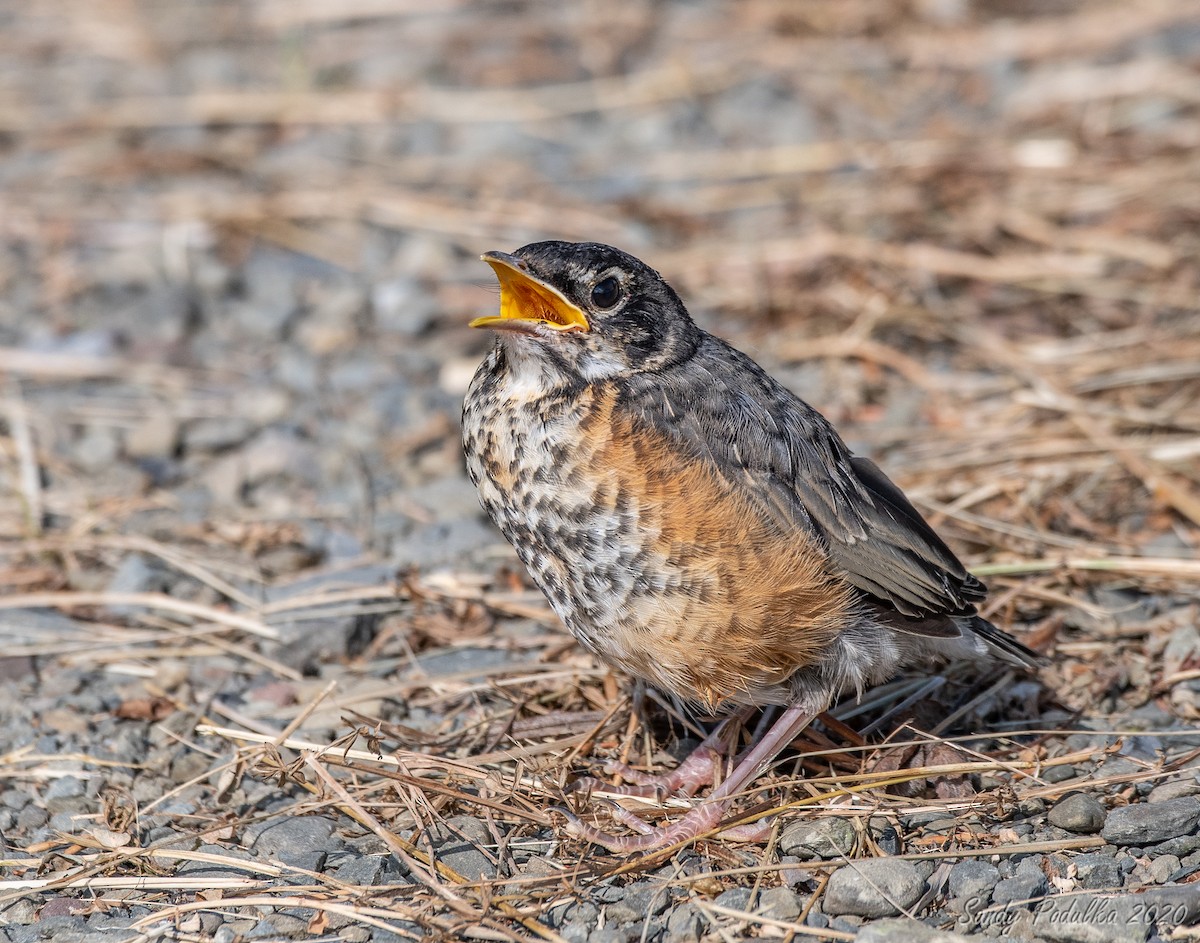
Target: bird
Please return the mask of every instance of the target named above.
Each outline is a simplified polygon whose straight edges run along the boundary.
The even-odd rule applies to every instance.
[[[500,281],[499,312],[472,319],[470,327],[493,330],[497,339],[469,383],[461,417],[465,463],[482,505],[571,634],[604,664],[681,700],[729,715],[677,771],[644,779],[655,795],[668,790],[688,795],[717,779],[738,734],[733,725],[761,707],[783,710],[703,801],[674,823],[656,827],[623,810],[614,811],[633,834],[605,832],[567,811],[568,832],[618,852],[650,850],[695,839],[718,826],[737,793],[761,774],[808,723],[839,697],[884,682],[900,669],[954,660],[994,658],[1029,669],[1041,656],[979,615],[986,591],[890,479],[870,459],[853,454],[828,420],[745,354],[697,325],[663,275],[618,248],[591,242],[544,241],[481,255]]]

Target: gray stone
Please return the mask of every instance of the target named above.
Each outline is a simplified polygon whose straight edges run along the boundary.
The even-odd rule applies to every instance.
[[[1118,861],[1109,855],[1098,853],[1077,855],[1073,860],[1076,873],[1076,879],[1082,887],[1090,889],[1119,888],[1123,882],[1123,875]]]
[[[86,926],[85,918],[77,915],[61,915],[45,916],[45,911],[36,923],[14,929],[23,932],[12,934],[14,940],[24,939],[29,941],[48,940],[54,943],[81,943],[92,938]]]
[[[1019,867],[1012,877],[998,882],[992,892],[992,900],[994,904],[1004,904],[1041,898],[1049,892],[1049,886],[1045,874],[1036,865],[1032,867]]]
[[[1166,854],[1173,854],[1182,858],[1200,849],[1200,833],[1167,840],[1146,851],[1152,856]]]
[[[810,820],[794,822],[782,831],[779,844],[782,853],[796,856],[805,859],[827,859],[845,857],[853,852],[855,844],[855,831],[853,825],[846,819],[829,816]]]
[[[0,793],[0,804],[10,809],[19,810],[25,807],[31,800],[31,796],[27,791],[12,789],[7,789]]]
[[[44,799],[48,808],[52,811],[58,811],[53,804],[56,800],[77,798],[84,795],[84,784],[77,777],[66,775],[51,781],[44,794]]]
[[[1046,807],[1045,802],[1041,798],[1033,797],[1034,798],[1024,799],[1017,803],[1017,813],[1023,817],[1030,818],[1040,815],[1045,812]]]
[[[1200,792],[1200,785],[1193,776],[1192,778],[1176,780],[1162,783],[1151,789],[1146,798],[1147,803],[1154,804],[1181,797],[1195,795]]]
[[[1152,804],[1138,804],[1115,809],[1110,812],[1101,833],[1105,840],[1116,845],[1141,845],[1154,844],[1189,834],[1200,824],[1200,797],[1184,796]]]
[[[331,876],[339,881],[356,886],[375,886],[381,884],[385,861],[383,857],[375,855],[360,857],[354,857],[339,866],[331,872]]]
[[[278,860],[286,865],[309,872],[319,872],[325,870],[328,854],[325,850],[297,850],[293,851],[281,851],[278,855]]]
[[[207,486],[215,501],[225,504],[240,503],[242,491],[274,475],[285,475],[300,482],[315,482],[319,476],[319,462],[315,447],[295,436],[276,429],[268,429],[237,450],[225,453],[210,464],[199,476],[199,480]]]
[[[478,671],[483,678],[487,671],[510,663],[513,657],[504,650],[470,647],[463,647],[458,649],[436,651],[426,655],[419,656],[416,660],[416,668],[420,673],[433,677],[442,675],[461,674]]]
[[[803,907],[803,903],[800,897],[788,887],[772,887],[761,892],[758,899],[757,912],[761,915],[771,919],[785,921],[794,921],[799,915]]]
[[[282,914],[274,914],[269,917],[261,919],[258,924],[246,934],[246,939],[300,939],[307,933],[307,923],[295,917]]]
[[[252,847],[257,854],[273,857],[305,851],[323,850],[328,852],[340,849],[343,844],[340,839],[333,835],[335,824],[332,820],[319,816],[286,816],[272,820],[258,832]]]
[[[778,863],[782,866],[778,873],[782,882],[789,887],[804,883],[812,879],[813,873],[810,869],[797,867],[801,859],[793,855],[781,855]]]
[[[0,923],[10,925],[25,925],[33,923],[38,919],[37,907],[31,899],[21,899],[0,911]]]
[[[1190,658],[1200,655],[1200,627],[1194,624],[1184,624],[1175,629],[1169,637],[1160,657],[1164,673],[1171,674],[1179,670]]]
[[[1168,929],[1176,927],[1192,927],[1200,925],[1200,894],[1196,890],[1195,885],[1178,885],[1165,887],[1148,889],[1138,897],[1148,912],[1153,922],[1157,923],[1160,929]]]
[[[896,916],[917,902],[925,891],[925,883],[911,862],[903,859],[879,858],[855,861],[834,871],[827,885],[823,901],[823,909],[826,914],[871,917]]]
[[[985,902],[990,899],[992,890],[1000,879],[998,869],[992,864],[976,859],[967,859],[954,865],[949,874],[948,885],[951,895],[956,898],[979,899]]]
[[[855,943],[969,943],[968,938],[959,934],[936,929],[916,920],[902,919],[889,919],[873,922],[863,927],[856,937]]]
[[[49,815],[46,809],[32,804],[24,807],[17,814],[17,828],[21,831],[29,832],[41,827],[49,820]]]
[[[1072,793],[1059,800],[1048,813],[1047,819],[1051,825],[1078,834],[1092,834],[1100,831],[1105,824],[1106,812],[1102,804],[1089,794],[1083,793]]]
[[[395,575],[395,566],[388,564],[365,563],[359,565],[322,570],[289,580],[281,581],[266,589],[265,597],[268,603],[278,603],[322,592],[330,592],[386,584]],[[312,629],[313,623],[308,621],[302,624]]]
[[[706,921],[694,903],[686,902],[673,908],[667,918],[665,943],[694,943],[699,940],[703,932]]]
[[[899,855],[903,849],[899,833],[891,820],[882,816],[874,816],[869,819],[869,828],[872,836],[877,846],[884,855]]]
[[[481,549],[493,547],[496,543],[496,535],[477,515],[467,518],[445,519],[419,527],[390,545],[389,552],[393,558],[420,565],[424,570],[454,565],[479,554]]]
[[[68,834],[72,834],[85,828],[93,817],[86,811],[82,809],[66,809],[53,814],[49,821],[49,826],[52,830]]]
[[[591,901],[572,899],[556,906],[547,911],[545,918],[547,923],[550,927],[563,933],[572,926],[581,927],[586,930],[595,926],[599,918],[600,912],[599,908]]]
[[[172,761],[169,768],[169,774],[172,781],[181,784],[200,778],[211,770],[211,759],[198,752],[184,751],[175,757]]]
[[[557,934],[569,943],[586,943],[590,934],[593,925],[589,924],[575,923],[569,923],[559,929]]]
[[[662,912],[670,902],[670,894],[667,887],[657,882],[644,881],[625,887],[623,896],[606,907],[605,912],[606,920],[616,924],[639,923]]]
[[[749,911],[752,889],[744,887],[734,887],[723,892],[716,897],[713,902],[718,906],[734,910],[745,912]]]
[[[1143,764],[1124,756],[1117,756],[1103,759],[1097,774],[1104,777],[1124,776],[1142,772],[1145,768]]]
[[[468,881],[496,878],[497,867],[494,861],[480,849],[496,842],[485,822],[472,816],[460,815],[447,819],[447,824],[456,830],[444,838],[437,851],[438,859]]]
[[[221,925],[214,934],[214,943],[237,943],[241,936],[243,931],[231,922]]]
[[[1075,778],[1078,774],[1075,768],[1070,765],[1057,765],[1045,769],[1042,774],[1042,779],[1048,783],[1055,784],[1067,781]]]
[[[1158,884],[1164,884],[1168,882],[1173,874],[1180,869],[1180,859],[1175,855],[1168,854],[1157,857],[1152,860],[1149,869],[1150,877]]]

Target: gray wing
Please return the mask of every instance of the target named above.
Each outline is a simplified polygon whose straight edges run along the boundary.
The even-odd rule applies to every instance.
[[[712,337],[701,347],[702,354],[657,375],[643,375],[628,385],[622,398],[636,419],[669,438],[684,452],[709,461],[721,476],[751,493],[765,511],[784,528],[800,527],[817,534],[851,585],[900,614],[917,620],[935,616],[972,614],[987,590],[965,568],[896,486],[869,460],[853,456],[829,423],[820,414],[768,376],[749,358]],[[947,619],[944,629],[929,634],[958,634]]]

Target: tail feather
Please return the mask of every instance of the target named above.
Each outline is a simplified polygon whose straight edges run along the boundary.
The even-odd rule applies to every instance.
[[[973,616],[960,623],[982,640],[990,651],[1000,659],[1023,668],[1035,668],[1047,664],[1047,658],[1026,646],[1015,638],[981,617]]]

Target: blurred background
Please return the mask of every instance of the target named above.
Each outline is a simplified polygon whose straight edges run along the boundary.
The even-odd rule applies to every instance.
[[[635,729],[617,709],[620,685],[560,634],[508,548],[483,518],[462,466],[458,427],[462,393],[492,339],[465,324],[498,304],[492,276],[478,254],[548,238],[612,242],[664,272],[703,325],[742,347],[834,421],[854,449],[880,462],[993,590],[987,615],[1054,657],[1037,681],[953,681],[931,700],[873,722],[886,733],[913,716],[929,730],[1063,726],[1195,728],[1200,699],[1200,6],[1193,0],[771,0],[647,2],[624,0],[34,0],[0,4],[0,636],[0,749],[16,787],[0,795],[0,824],[12,846],[74,855],[100,780],[131,788],[156,814],[157,841],[253,841],[209,827],[305,794],[284,774],[228,784],[235,744],[292,733],[327,743],[360,721],[395,743],[498,764],[529,741],[529,763],[588,747],[629,755]],[[1047,739],[1002,761],[1028,763],[1114,741]],[[48,825],[38,790],[69,775],[82,778],[56,798]],[[109,802],[99,848],[130,840]],[[98,772],[91,754],[148,762]],[[1129,767],[1153,779],[1157,744]],[[562,797],[534,791],[520,808],[540,810]],[[363,802],[385,798],[364,773]],[[327,680],[348,679],[330,701]]]
[[[666,273],[705,325],[746,346],[911,484],[929,469],[928,495],[973,494],[967,512],[1003,493],[1001,515],[1128,550],[1159,538],[1171,549],[1197,517],[1197,257],[1200,196],[1200,16],[1191,2],[1037,3],[945,0],[716,3],[223,0],[175,2],[45,0],[0,9],[0,370],[9,375],[0,529],[11,535],[152,527],[161,514],[190,523],[323,520],[355,546],[423,561],[421,512],[475,511],[463,489],[453,431],[459,399],[487,339],[462,325],[496,301],[479,252],[545,238],[610,241]],[[453,556],[487,531],[457,534],[437,552]],[[983,546],[1014,536],[969,523]],[[428,500],[420,489],[460,476]]]
[[[258,589],[284,576],[355,560],[419,568],[509,561],[463,476],[457,427],[460,397],[490,339],[464,323],[497,303],[480,251],[546,238],[607,241],[643,257],[676,284],[700,322],[744,347],[835,420],[855,448],[877,457],[972,560],[1016,575],[1001,600],[1009,619],[1040,617],[1075,590],[1057,562],[1095,556],[1174,558],[1176,569],[1135,565],[1139,580],[1193,575],[1200,509],[1200,15],[1191,1],[1038,3],[943,0],[714,3],[214,0],[201,3],[47,0],[0,10],[0,371],[5,377],[0,445],[0,517],[7,588],[214,593],[162,559],[161,546],[212,556]],[[67,538],[65,556],[38,556]],[[129,539],[161,542],[149,556]]]

